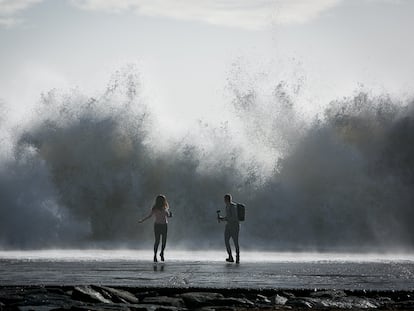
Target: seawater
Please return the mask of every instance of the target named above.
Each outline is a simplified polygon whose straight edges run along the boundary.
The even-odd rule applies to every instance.
[[[115,286],[154,287],[252,288],[339,289],[370,290],[414,290],[414,255],[406,254],[367,254],[301,253],[250,252],[242,253],[241,264],[229,264],[224,261],[225,255],[224,251],[166,251],[166,262],[152,263],[152,253],[148,251],[130,250],[48,250],[46,251],[10,251],[0,252],[0,285],[55,285],[100,284]]]

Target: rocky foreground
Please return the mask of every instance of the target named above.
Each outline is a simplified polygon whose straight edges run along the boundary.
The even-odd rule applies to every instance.
[[[100,286],[92,285],[84,286],[7,286],[0,287],[0,310],[20,310],[24,311],[35,310],[47,311],[54,310],[120,310],[125,311],[200,310],[204,311],[213,310],[297,310],[312,309],[317,310],[328,309],[332,310],[353,309],[414,310],[414,292],[410,291],[401,292],[357,291],[327,290],[288,290],[228,289],[172,288],[127,288]]]

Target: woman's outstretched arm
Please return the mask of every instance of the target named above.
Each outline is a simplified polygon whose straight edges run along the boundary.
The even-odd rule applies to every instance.
[[[145,217],[139,220],[138,222],[141,223],[145,221],[150,218],[151,218],[152,214],[152,209],[149,214]]]

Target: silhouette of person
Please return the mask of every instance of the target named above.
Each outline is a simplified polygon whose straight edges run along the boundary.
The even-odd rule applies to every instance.
[[[236,204],[232,200],[231,194],[226,194],[224,197],[224,201],[226,205],[226,212],[225,217],[218,215],[219,220],[223,220],[226,221],[225,231],[224,232],[224,236],[225,244],[228,255],[227,262],[234,262],[234,259],[232,255],[232,251],[230,245],[230,238],[232,238],[235,246],[236,252],[236,263],[240,263],[240,257],[239,240],[238,242],[240,228],[239,221],[237,213],[237,208]]]
[[[154,226],[154,234],[155,238],[154,247],[154,262],[157,262],[157,254],[159,243],[162,236],[162,243],[160,255],[161,261],[164,261],[164,251],[166,246],[168,226],[168,222],[167,217],[172,217],[172,213],[169,210],[169,205],[165,196],[160,194],[156,197],[155,202],[149,214],[138,222],[141,223],[153,216],[155,217]]]

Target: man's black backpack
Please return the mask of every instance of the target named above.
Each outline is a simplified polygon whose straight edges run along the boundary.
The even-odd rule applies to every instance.
[[[240,203],[236,203],[238,219],[240,221],[244,221],[245,219],[245,205]]]

